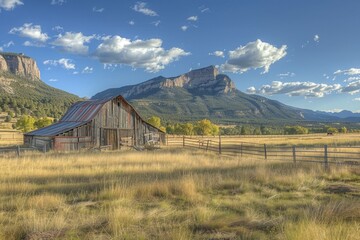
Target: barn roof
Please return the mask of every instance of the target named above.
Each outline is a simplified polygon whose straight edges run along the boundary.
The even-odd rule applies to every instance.
[[[26,135],[45,136],[54,136],[68,131],[72,129],[80,126],[86,124],[86,122],[58,122],[43,128],[24,134]]]
[[[82,101],[77,102],[72,105],[61,119],[56,123],[46,127],[30,132],[29,132],[24,135],[41,136],[54,136],[58,134],[66,132],[74,128],[85,124],[89,122],[93,119],[103,106],[107,102],[111,100],[116,98],[120,98],[133,109],[140,118],[146,123],[162,132],[163,131],[148,123],[142,119],[140,115],[130,103],[124,98],[120,95],[116,95],[114,96],[110,96],[106,98]]]

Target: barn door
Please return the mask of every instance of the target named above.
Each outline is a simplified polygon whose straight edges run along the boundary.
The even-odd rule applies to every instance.
[[[104,145],[111,145],[111,148],[109,149],[116,150],[118,148],[118,144],[117,131],[116,129],[104,129]]]

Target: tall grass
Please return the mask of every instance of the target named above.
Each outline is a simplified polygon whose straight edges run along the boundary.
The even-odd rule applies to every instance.
[[[0,158],[0,239],[359,239],[360,211],[360,175],[358,169],[342,167],[324,171],[321,166],[310,164],[306,165],[277,162],[255,161],[251,159],[228,158],[202,152],[177,150],[162,150],[153,152],[62,153],[51,153],[44,155],[30,153],[18,158]]]

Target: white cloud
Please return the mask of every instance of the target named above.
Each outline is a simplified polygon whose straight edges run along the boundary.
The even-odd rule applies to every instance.
[[[349,75],[360,75],[360,68],[349,68],[351,69],[343,70],[338,70],[333,73],[336,75],[340,74]]]
[[[319,42],[320,40],[319,34],[318,36],[317,34],[313,36],[315,37],[312,39],[316,42]]]
[[[135,22],[132,20],[128,22],[130,26],[131,25],[135,25]]]
[[[138,2],[134,5],[133,9],[134,11],[139,12],[145,15],[150,16],[158,16],[158,15],[155,11],[150,9],[145,6],[148,5],[144,2]]]
[[[211,9],[203,5],[199,7],[200,12],[203,13],[211,11],[209,10]]]
[[[8,32],[11,34],[17,34],[22,37],[25,37],[30,38],[37,41],[44,42],[49,39],[48,35],[46,33],[42,33],[41,26],[39,25],[34,25],[31,23],[25,23],[22,27],[14,28],[13,28]]]
[[[114,64],[123,64],[128,65],[134,68],[143,68],[149,72],[156,72],[162,69],[167,65],[174,61],[178,60],[181,56],[185,56],[191,54],[179,48],[172,48],[166,51],[162,46],[162,39],[137,40],[131,41],[130,39],[119,37],[121,36],[114,36],[106,40],[98,46],[94,55],[103,63]]]
[[[229,58],[225,64],[221,65],[221,70],[236,73],[242,73],[252,69],[264,68],[263,73],[267,73],[271,65],[279,60],[287,54],[286,50],[288,46],[284,45],[278,48],[268,43],[262,41],[259,39],[253,42],[250,42],[244,46],[241,46],[234,50],[229,52]]]
[[[58,31],[59,32],[63,31],[63,27],[62,27],[58,25],[58,26],[53,27],[52,30],[54,31]]]
[[[93,7],[92,11],[93,9],[93,13],[94,12],[102,13],[104,10],[104,8],[99,8]]]
[[[224,58],[225,56],[224,57],[224,52],[222,51],[215,51],[211,53],[208,54],[210,55]]]
[[[82,71],[83,74],[89,74],[93,72],[93,68],[91,67],[86,66]]]
[[[293,96],[316,97],[322,97],[325,95],[341,89],[341,85],[339,84],[330,85],[326,84],[322,84],[311,82],[289,82],[273,81],[271,85],[264,85],[260,88],[256,90],[255,86],[247,89],[247,92],[252,94],[256,93],[266,95],[285,94],[289,96]]]
[[[358,80],[356,81],[350,82],[349,84],[341,89],[341,92],[348,93],[352,95],[360,92],[360,80]]]
[[[162,21],[158,20],[151,23],[155,26],[158,27],[158,26],[161,22]]]
[[[65,51],[70,53],[79,54],[87,54],[88,52],[89,47],[85,45],[85,43],[89,43],[95,37],[94,35],[90,36],[86,36],[84,35],[80,32],[77,33],[73,32],[66,32],[64,35],[60,34],[58,35],[56,40],[51,43],[54,45],[60,47]]]
[[[5,48],[9,48],[11,46],[15,45],[13,41],[9,41],[8,43],[2,45],[4,46],[1,47]]]
[[[52,0],[51,3],[51,5],[62,5],[67,1],[65,0]]]
[[[360,98],[355,98],[352,100],[356,101],[360,101]]]
[[[183,31],[186,31],[188,28],[188,26],[184,26],[186,25],[182,26],[179,28]]]
[[[58,65],[64,68],[65,69],[69,70],[71,69],[75,69],[75,64],[73,64],[71,59],[68,59],[62,58],[58,60],[46,60],[42,63],[45,65],[47,65],[58,66]]]
[[[186,19],[189,21],[197,21],[198,20],[198,16],[191,16]]]
[[[24,46],[31,47],[43,47],[45,46],[44,43],[38,42],[25,41],[23,44]]]
[[[55,79],[49,79],[49,82],[57,82],[59,80]]]
[[[360,80],[360,76],[355,76],[353,77],[348,77],[348,78],[343,81],[345,82],[353,82],[359,80]]]
[[[295,75],[295,73],[291,72],[287,72],[285,73],[281,73],[277,75],[281,78],[288,77],[294,77]]]
[[[13,9],[18,5],[23,5],[23,2],[20,0],[0,0],[0,8],[2,8],[8,11]]]

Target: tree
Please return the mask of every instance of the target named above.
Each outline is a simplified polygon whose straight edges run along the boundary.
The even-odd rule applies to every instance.
[[[35,127],[37,128],[41,128],[51,125],[53,121],[49,118],[41,118],[37,120],[36,120],[34,124]]]
[[[161,120],[160,118],[156,116],[154,116],[150,117],[147,121],[147,122],[155,127],[160,128],[161,126]]]
[[[286,126],[284,129],[284,133],[288,135],[297,134],[308,134],[308,130],[309,131],[307,128],[300,126]]]
[[[338,129],[333,127],[330,127],[327,129],[327,133],[337,133],[338,131]]]
[[[240,135],[241,134],[242,135],[246,135],[247,134],[247,130],[244,125],[241,127]]]
[[[23,115],[17,122],[15,127],[23,132],[28,132],[34,129],[35,129],[34,122],[35,124],[35,118],[34,118],[31,116],[27,115]]]
[[[203,120],[197,122],[197,123],[194,128],[194,132],[198,135],[217,135],[219,132],[219,127],[211,122],[211,121],[207,119],[203,119]]]
[[[340,132],[343,133],[347,133],[347,128],[344,126],[340,128]]]

